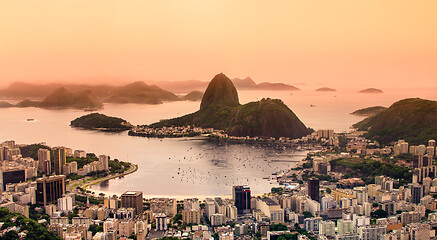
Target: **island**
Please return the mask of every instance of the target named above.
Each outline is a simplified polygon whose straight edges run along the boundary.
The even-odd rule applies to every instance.
[[[381,106],[372,106],[374,107],[369,107],[357,110],[349,114],[352,114],[350,115],[363,116],[372,116],[377,114],[386,110],[388,108]]]
[[[323,88],[319,88],[314,91],[323,92],[334,92],[337,90],[332,88],[326,87],[321,87]]]
[[[373,88],[366,88],[368,89],[364,89],[360,91],[359,92],[359,93],[374,94],[379,94],[383,93],[383,91],[379,89]]]
[[[417,98],[410,98],[408,99],[401,100],[393,104],[386,110],[365,119],[353,125],[356,129],[369,132],[365,136],[371,140],[375,140],[383,144],[387,144],[401,139],[407,141],[412,144],[423,144],[430,139],[437,139],[437,101],[428,100]]]
[[[77,118],[70,123],[71,127],[83,128],[84,129],[104,131],[115,132],[125,131],[131,129],[132,125],[125,120],[120,118],[107,116],[103,114],[96,113],[93,113]]]

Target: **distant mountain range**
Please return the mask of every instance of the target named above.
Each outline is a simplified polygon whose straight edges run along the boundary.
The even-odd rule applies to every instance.
[[[207,128],[212,128],[224,130],[228,135],[237,136],[280,137],[299,138],[308,134],[311,132],[285,104],[281,100],[275,99],[262,99],[261,101],[253,102],[244,105],[240,105],[238,97],[238,93],[232,81],[223,74],[217,74],[209,84],[202,100],[200,110],[191,114],[176,118],[162,121],[152,124],[151,127],[175,126],[183,126],[192,125]]]
[[[236,89],[243,90],[260,90],[283,91],[296,91],[301,89],[294,86],[287,84],[281,83],[277,83],[263,82],[258,84],[253,81],[249,76],[243,79],[237,78],[231,79]],[[156,81],[150,82],[162,88],[170,91],[176,93],[186,93],[192,91],[205,91],[205,90],[209,83],[208,81],[190,80],[184,81]]]
[[[437,101],[427,100],[416,98],[411,98],[399,101],[393,104],[387,109],[373,116],[367,118],[353,125],[356,129],[367,131],[366,137],[379,142],[385,144],[402,139],[412,144],[426,144],[429,139],[437,139]]]

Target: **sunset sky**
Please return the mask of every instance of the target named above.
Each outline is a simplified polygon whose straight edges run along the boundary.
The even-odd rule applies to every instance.
[[[231,78],[251,76],[256,82],[284,82],[301,86],[342,86],[385,87],[390,86],[413,87],[422,86],[437,87],[437,1],[384,0],[308,0],[263,1],[249,0],[116,0],[0,0],[0,88],[14,81],[51,82],[55,81],[96,83],[111,82],[118,84],[141,80],[209,80],[217,73],[223,72]]]

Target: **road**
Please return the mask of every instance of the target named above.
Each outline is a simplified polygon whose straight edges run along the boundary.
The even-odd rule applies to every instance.
[[[126,171],[122,173],[112,174],[114,175],[109,175],[105,177],[93,180],[90,181],[91,177],[87,176],[87,177],[76,180],[71,181],[67,184],[66,188],[67,192],[69,192],[84,196],[87,194],[83,194],[79,192],[77,188],[80,187],[85,189],[90,186],[111,179],[127,175],[132,173],[138,170],[138,166],[134,164],[131,164],[129,169]]]

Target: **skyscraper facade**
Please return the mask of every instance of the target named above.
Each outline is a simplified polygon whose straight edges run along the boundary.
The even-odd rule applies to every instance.
[[[54,171],[56,175],[62,174],[62,171],[63,167],[66,163],[66,151],[65,147],[55,147],[54,149],[53,147],[54,159]]]
[[[319,201],[320,196],[319,193],[319,180],[317,179],[311,179],[309,180],[308,181],[308,194],[312,200]]]
[[[249,187],[245,186],[234,186],[233,189],[233,200],[237,209],[238,214],[243,214],[250,213],[251,205],[251,192]]]

